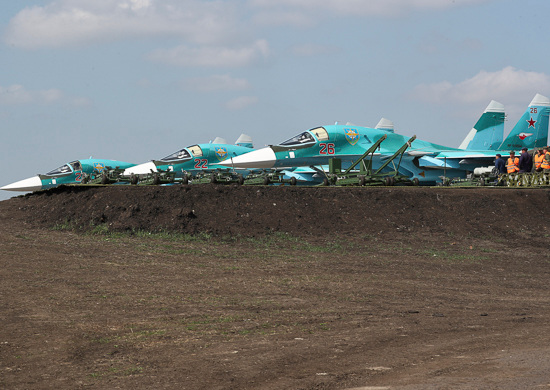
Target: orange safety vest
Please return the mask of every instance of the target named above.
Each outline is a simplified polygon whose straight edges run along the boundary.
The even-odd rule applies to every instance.
[[[544,169],[550,169],[550,164],[547,159],[546,161],[546,156],[550,155],[550,152],[547,152],[545,156],[545,158],[542,163],[541,166]]]
[[[506,167],[507,169],[507,173],[513,173],[519,171],[519,158],[515,157],[513,161],[511,158],[508,159]]]
[[[535,164],[535,168],[538,169],[540,168],[545,159],[545,154],[538,154],[536,155],[534,160]]]

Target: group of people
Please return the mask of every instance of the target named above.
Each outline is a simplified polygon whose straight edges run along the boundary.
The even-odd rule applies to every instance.
[[[536,154],[534,158],[528,153],[528,149],[524,147],[519,158],[515,156],[515,152],[511,150],[510,156],[506,162],[505,161],[500,154],[496,154],[495,166],[498,170],[499,175],[502,174],[520,173],[541,172],[550,173],[550,157],[549,146],[538,150],[538,154]]]

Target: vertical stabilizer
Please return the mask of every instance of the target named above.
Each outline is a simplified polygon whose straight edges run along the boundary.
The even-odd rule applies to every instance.
[[[496,101],[492,100],[485,110],[482,115],[463,141],[458,149],[473,150],[496,150],[501,144],[503,139],[505,114],[504,105]]]
[[[375,128],[381,130],[389,132],[394,133],[394,126],[393,122],[385,118],[382,118],[378,123]]]
[[[210,143],[215,144],[227,144],[227,141],[224,139],[220,137],[217,137]]]
[[[550,99],[544,96],[537,94],[533,99],[525,112],[511,131],[507,138],[503,141],[498,150],[518,150],[524,147],[531,149],[546,146],[548,141],[548,133],[550,109]]]
[[[244,147],[253,148],[253,142],[252,137],[249,136],[244,134],[241,134],[235,143],[236,145]]]

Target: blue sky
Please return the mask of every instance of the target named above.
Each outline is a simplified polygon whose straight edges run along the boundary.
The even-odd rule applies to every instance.
[[[394,122],[396,132],[456,148],[493,98],[504,105],[508,116],[504,133],[511,129],[536,93],[550,97],[550,59],[545,43],[550,5],[547,0],[365,0],[228,0],[214,1],[174,0],[76,0],[30,1],[20,0],[0,4],[0,82],[1,186],[48,171],[67,162],[91,156],[140,163],[165,156],[182,147],[222,137],[232,144],[242,132],[252,136],[256,147],[278,143],[308,128],[343,121],[374,127],[382,116]],[[0,194],[2,200],[15,194],[7,192]]]

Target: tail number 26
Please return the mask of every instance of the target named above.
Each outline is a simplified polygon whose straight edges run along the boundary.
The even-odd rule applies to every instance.
[[[319,145],[321,148],[319,152],[319,154],[324,155],[331,155],[335,154],[335,145],[332,143],[320,143]]]

